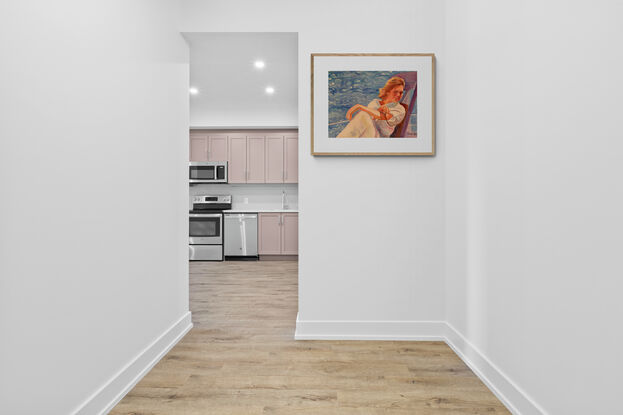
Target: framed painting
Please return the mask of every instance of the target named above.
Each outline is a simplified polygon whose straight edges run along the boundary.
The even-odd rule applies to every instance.
[[[311,54],[311,151],[314,156],[345,155],[430,156],[435,155],[435,54]]]

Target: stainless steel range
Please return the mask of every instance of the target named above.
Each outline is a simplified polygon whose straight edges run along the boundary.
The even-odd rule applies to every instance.
[[[223,210],[231,209],[231,195],[202,195],[193,197],[192,207],[189,213],[189,258],[193,261],[223,261]]]

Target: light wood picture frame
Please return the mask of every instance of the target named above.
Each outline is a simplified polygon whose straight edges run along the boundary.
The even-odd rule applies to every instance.
[[[396,53],[392,54],[370,53],[363,54],[345,53],[313,53],[311,57],[311,154],[315,156],[435,156],[435,55],[431,53]]]

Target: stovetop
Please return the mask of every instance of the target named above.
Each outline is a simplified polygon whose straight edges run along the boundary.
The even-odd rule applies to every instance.
[[[232,203],[232,199],[231,195],[198,195],[193,197],[192,204],[190,209],[190,213],[218,212],[225,210],[231,209]]]

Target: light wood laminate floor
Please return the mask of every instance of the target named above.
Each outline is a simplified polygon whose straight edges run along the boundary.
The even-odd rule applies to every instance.
[[[360,415],[383,414],[395,415],[430,414],[510,414],[507,410],[444,342],[355,341],[297,341],[293,339],[297,309],[297,261],[261,261],[257,262],[191,262],[190,267],[190,306],[195,326],[130,392],[110,413],[139,415],[158,414],[166,415],[245,414],[356,414]]]

